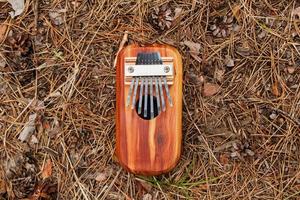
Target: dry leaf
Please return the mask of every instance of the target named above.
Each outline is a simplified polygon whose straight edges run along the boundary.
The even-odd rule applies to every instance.
[[[26,200],[31,200],[48,199],[52,199],[50,194],[54,194],[57,193],[57,186],[55,185],[50,185],[49,183],[45,182],[41,182],[36,186],[34,191],[32,195],[27,199]],[[22,199],[24,200],[26,199]]]
[[[11,17],[13,18],[20,15],[24,10],[24,0],[8,0],[8,1],[11,5],[14,10],[15,11],[10,12]]]
[[[41,175],[43,179],[45,179],[49,178],[52,174],[52,164],[51,159],[48,159],[42,170]]]
[[[228,67],[234,67],[234,60],[230,57],[232,56],[226,55],[225,60],[225,65]]]
[[[175,12],[174,19],[178,18],[181,14],[183,10],[182,8],[175,8],[174,14]]]
[[[6,182],[4,180],[0,179],[0,195],[6,193],[7,189],[6,191]]]
[[[236,152],[233,152],[229,155],[233,158],[239,157],[237,158],[242,158],[239,152],[235,151]]]
[[[197,0],[192,0],[192,9],[190,10],[194,10],[196,6]]]
[[[204,77],[201,75],[199,76],[194,73],[195,72],[189,72],[191,73],[186,73],[185,78],[185,80],[191,83],[191,84],[200,85],[205,81]]]
[[[289,66],[288,68],[287,66],[287,71],[289,74],[293,74],[295,71],[295,67],[291,66]]]
[[[187,41],[184,41],[184,43],[188,48],[189,46],[190,52],[196,53],[194,54],[198,55],[199,54],[201,46],[201,44],[197,43],[196,43],[189,41],[185,40]]]
[[[217,84],[209,83],[205,83],[203,87],[202,94],[203,96],[207,97],[212,96],[218,93],[220,89],[220,86]]]
[[[230,141],[221,145],[221,146],[215,148],[214,150],[215,152],[219,152],[229,148],[233,146],[236,142],[235,139],[234,141]]]
[[[298,17],[299,20],[300,18],[300,7],[295,8],[292,12],[292,17],[295,18],[293,17]]]
[[[153,199],[151,194],[147,193],[148,194],[143,195],[142,200],[152,200]]]
[[[35,135],[32,135],[31,138],[30,143],[33,144],[38,144],[39,141]]]
[[[150,192],[152,188],[152,185],[150,184],[146,181],[140,179],[136,179],[138,182],[146,192]]]
[[[229,160],[229,158],[227,154],[221,154],[220,157],[220,162],[223,166],[224,165],[228,164]]]
[[[220,82],[222,82],[224,78],[225,70],[224,68],[218,69],[220,68],[217,68],[215,69],[214,78]]]
[[[75,7],[73,8],[78,8],[81,4],[83,2],[73,1],[70,3]]]
[[[278,87],[278,81],[275,81],[272,85],[272,94],[276,96],[280,96],[279,90]]]
[[[4,68],[6,66],[6,62],[5,59],[4,59],[0,57],[0,68]],[[1,43],[1,38],[0,41]],[[0,37],[1,37],[1,36],[0,35]]]
[[[249,56],[251,53],[251,49],[249,44],[248,41],[245,40],[244,43],[243,41],[241,46],[237,46],[237,51],[236,49],[237,53],[238,53],[244,56]]]
[[[2,168],[0,168],[0,198],[2,193],[3,194],[7,192],[7,184],[5,180],[4,179],[4,170],[3,172]]]
[[[97,182],[104,182],[108,177],[107,178],[107,173],[103,172],[99,173],[97,173],[95,179]]]
[[[45,125],[43,125],[43,127],[48,134],[50,138],[53,138],[57,136],[61,130],[60,124],[57,118],[54,118],[53,122],[52,123],[51,127],[47,125],[47,123],[46,121]]]
[[[246,149],[245,152],[247,155],[251,156],[251,157],[255,155],[255,154],[252,150],[248,149]]]
[[[232,9],[232,15],[238,20],[236,21],[240,21],[240,17],[241,11],[240,13],[241,7],[238,3],[237,5],[235,5]]]
[[[198,56],[200,52],[201,46],[201,44],[197,43],[196,43],[189,41],[185,40],[187,41],[184,41],[184,43],[188,48],[189,46],[191,56],[196,60],[200,62],[202,62],[202,59]]]
[[[202,190],[208,190],[209,187],[208,184],[201,184],[203,185],[199,185],[199,189]]]
[[[262,29],[261,33],[258,34],[258,37],[259,39],[263,39],[267,34],[267,32],[263,30]]]
[[[0,27],[0,43],[4,41],[5,40],[5,36],[8,28],[8,26],[4,24],[1,24]]]
[[[271,120],[272,120],[276,119],[278,115],[275,113],[271,113],[269,117]]]
[[[18,138],[20,140],[23,142],[29,139],[32,134],[34,133],[35,129],[35,122],[37,115],[36,113],[29,115],[29,119],[28,121],[24,127],[23,131],[20,134]]]
[[[59,9],[61,10],[49,11],[49,16],[52,21],[55,25],[59,25],[63,24],[65,20],[64,19],[63,13],[64,13],[68,10],[64,9]]]

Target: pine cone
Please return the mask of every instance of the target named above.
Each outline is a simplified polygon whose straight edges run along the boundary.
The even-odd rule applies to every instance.
[[[33,49],[32,44],[30,39],[28,35],[26,34],[17,33],[7,38],[7,42],[6,42],[8,49],[7,47],[7,51],[10,53],[5,54],[9,61],[9,66],[13,72],[17,72],[24,71],[16,74],[16,77],[22,85],[25,85],[31,82],[35,75],[35,71],[33,69],[32,71],[33,65],[32,59]]]
[[[250,144],[246,141],[240,142],[242,141],[238,141],[234,143],[233,144],[232,150],[233,152],[231,153],[231,157],[235,158],[236,157],[242,158],[250,156],[251,157],[255,155],[255,154],[251,149],[251,148]]]
[[[13,189],[14,194],[19,198],[24,198],[29,196],[34,190],[37,180],[36,174],[38,170],[35,164],[35,161],[31,158],[26,155],[19,155],[8,160],[5,165],[6,176],[11,182]]]
[[[228,37],[231,33],[233,31],[237,31],[237,30],[239,27],[239,25],[235,23],[235,19],[234,18],[231,14],[227,14],[227,15],[219,17],[216,17],[213,22],[213,24],[209,27],[212,32],[213,36],[215,36],[219,38],[224,37],[222,38]]]
[[[171,27],[173,19],[173,13],[169,5],[170,4],[165,4],[160,7],[158,7],[154,8],[154,9],[150,16],[150,22],[154,27],[160,31],[163,31],[168,29]]]
[[[218,10],[224,7],[225,7],[226,1],[222,0],[214,0],[212,1],[211,1],[210,5],[212,5],[210,6],[216,10]]]
[[[26,34],[22,34],[18,33],[14,36],[10,36],[8,39],[8,43],[10,44],[11,49],[16,55],[17,56],[28,56],[28,55],[32,49],[32,45],[30,39],[29,41],[29,36]]]

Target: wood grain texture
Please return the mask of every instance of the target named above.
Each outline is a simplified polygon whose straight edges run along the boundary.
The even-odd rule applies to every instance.
[[[123,49],[119,54],[117,60],[116,93],[116,104],[117,108],[116,117],[116,154],[120,163],[124,168],[133,173],[145,175],[156,175],[170,171],[171,169],[175,167],[179,159],[181,152],[182,126],[182,62],[180,54],[175,48],[164,45],[154,45],[146,47],[140,47],[136,45],[130,45]],[[170,108],[169,103],[166,103],[166,111],[161,113],[155,118],[151,120],[144,120],[137,115],[136,110],[125,106],[125,103],[129,88],[129,86],[124,84],[124,57],[136,57],[137,53],[142,51],[147,52],[159,51],[162,57],[174,57],[174,72],[175,70],[174,84],[169,87],[171,96],[173,100],[174,106]]]

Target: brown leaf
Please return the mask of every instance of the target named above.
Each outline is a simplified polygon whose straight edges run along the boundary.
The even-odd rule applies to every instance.
[[[4,24],[1,24],[0,27],[0,43],[4,41],[5,39],[6,32],[8,28],[8,26]]]
[[[295,71],[295,67],[291,66],[289,66],[287,67],[287,71],[289,74],[293,74]]]
[[[34,190],[34,193],[27,199],[25,200],[32,200],[47,199],[51,199],[50,194],[57,193],[57,185],[48,185],[50,184],[46,182],[42,182],[38,183]]]
[[[272,93],[273,95],[278,97],[279,95],[280,97],[280,93],[278,87],[278,81],[274,81],[273,85],[272,86]]]
[[[153,198],[151,194],[147,193],[148,194],[143,195],[142,200],[152,200]]]
[[[217,68],[215,69],[214,78],[220,82],[222,82],[224,78],[225,70],[224,68]]]
[[[191,83],[191,84],[200,85],[205,81],[203,76],[201,75],[199,76],[194,73],[195,72],[189,72],[191,73],[186,73],[185,77],[185,81],[187,81]]]
[[[15,11],[10,12],[11,17],[13,18],[22,14],[24,10],[25,6],[25,1],[23,0],[7,0],[11,5],[14,10]]]
[[[200,51],[201,45],[201,44],[193,42],[187,40],[183,42],[185,43],[184,44],[188,47],[189,47],[190,51],[193,52],[198,55]]]
[[[5,180],[4,179],[4,175],[5,173],[3,169],[2,168],[1,166],[0,171],[0,198],[2,193],[3,194],[7,192],[7,184]]]
[[[6,191],[6,182],[2,179],[0,179],[0,195],[6,193],[7,189]]]
[[[19,135],[18,139],[22,141],[23,142],[29,139],[31,135],[35,132],[36,127],[35,126],[35,121],[37,117],[37,114],[36,113],[29,115],[29,119],[28,121],[25,125],[23,130],[22,131]]]
[[[182,14],[183,10],[182,8],[175,8],[174,14],[175,12],[174,19],[176,19]]]
[[[234,61],[231,57],[232,56],[226,55],[225,60],[225,65],[228,67],[234,67],[235,66]]]
[[[296,17],[297,16],[299,20],[300,16],[300,7],[295,8],[292,12],[292,17]]]
[[[45,164],[43,169],[41,173],[42,178],[44,179],[49,178],[52,174],[52,164],[51,159],[49,159],[45,162],[47,163]]]
[[[148,182],[141,179],[136,179],[137,181],[142,187],[146,192],[150,192],[152,188],[152,185],[148,183]]]
[[[55,25],[60,25],[64,23],[65,21],[64,16],[63,14],[68,10],[64,9],[60,9],[62,10],[57,10],[49,11],[49,16],[52,21]]]
[[[97,182],[103,182],[108,178],[108,174],[105,172],[100,172],[102,173],[97,173],[95,179]]]
[[[206,97],[212,96],[216,94],[220,91],[220,86],[217,84],[209,83],[205,83],[202,91],[202,95]]]
[[[184,44],[190,49],[190,53],[193,58],[198,61],[200,62],[203,60],[197,55],[199,55],[201,47],[201,44],[193,42],[187,40],[183,42],[185,43]]]
[[[105,169],[105,170],[94,173],[93,178],[94,179],[98,182],[103,182],[107,180],[108,178],[112,176],[113,171],[110,167],[109,169]]]
[[[236,21],[240,21],[240,17],[241,11],[240,13],[241,7],[238,3],[237,5],[234,5],[232,9],[232,15],[238,20]]]
[[[208,190],[209,186],[208,184],[201,184],[203,185],[199,185],[199,189],[202,190]]]
[[[48,130],[51,128],[49,121],[43,121],[42,125],[43,127],[43,129]]]
[[[223,166],[224,165],[228,164],[229,160],[229,158],[227,154],[221,154],[220,157],[220,162]]]

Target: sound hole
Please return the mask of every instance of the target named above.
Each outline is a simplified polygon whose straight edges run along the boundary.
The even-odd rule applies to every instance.
[[[150,114],[151,110],[150,112],[151,106],[150,102],[151,98],[150,100],[150,95],[144,96],[146,95],[142,96],[142,99],[140,99],[139,99],[136,103],[136,107],[135,108],[137,113],[142,119],[149,120],[153,119],[158,116],[159,112],[158,114],[157,103],[157,99],[154,95],[153,98],[154,115],[151,119],[151,112]],[[144,102],[146,97],[147,99],[147,114],[145,118],[144,114]],[[142,102],[141,112],[139,115],[138,111],[138,108],[139,102],[141,100]]]

